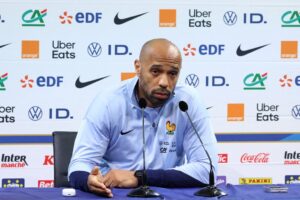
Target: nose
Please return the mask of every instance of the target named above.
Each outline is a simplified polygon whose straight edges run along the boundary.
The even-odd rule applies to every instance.
[[[167,88],[169,85],[169,83],[168,78],[166,74],[162,74],[159,80],[159,86],[163,88]]]

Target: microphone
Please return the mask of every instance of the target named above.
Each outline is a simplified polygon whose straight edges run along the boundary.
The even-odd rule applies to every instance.
[[[211,197],[216,197],[223,196],[227,195],[227,194],[219,189],[215,186],[215,182],[213,168],[212,161],[210,156],[203,144],[203,143],[197,130],[194,125],[194,124],[191,119],[190,116],[187,111],[188,109],[188,104],[184,101],[180,101],[179,103],[179,107],[182,112],[185,112],[192,127],[197,136],[197,137],[201,144],[209,160],[210,165],[209,180],[209,185],[206,187],[201,189],[194,194],[194,195],[198,196]]]
[[[144,125],[144,109],[146,108],[147,104],[146,100],[144,98],[140,98],[138,103],[139,105],[142,110],[142,127],[143,143],[143,171],[142,182],[142,186],[146,186],[146,172],[145,165],[146,167],[145,150],[145,142]]]
[[[144,197],[148,198],[153,197],[161,197],[161,195],[153,190],[150,189],[146,184],[146,170],[145,147],[146,149],[145,140],[145,136],[144,129],[145,131],[144,122],[144,109],[146,108],[147,104],[146,100],[144,98],[140,98],[138,102],[139,105],[142,111],[142,126],[143,144],[143,161],[142,180],[142,184],[141,186],[137,188],[132,190],[127,196],[132,197]]]
[[[139,102],[138,103],[141,109],[142,107],[142,109],[146,108],[147,104],[146,100],[143,98],[139,99]]]

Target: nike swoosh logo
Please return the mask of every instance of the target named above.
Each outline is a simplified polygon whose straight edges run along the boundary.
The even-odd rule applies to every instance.
[[[117,13],[114,19],[114,23],[117,25],[119,25],[123,24],[127,22],[143,15],[149,12],[147,12],[133,16],[125,18],[120,19],[118,15],[120,13]]]
[[[93,80],[85,82],[81,82],[80,79],[80,77],[78,77],[75,83],[75,86],[78,88],[83,88],[97,82],[106,78],[110,76],[106,76]]]
[[[208,110],[212,108],[214,106],[210,106],[210,107],[205,108]]]
[[[2,48],[12,43],[7,43],[9,44],[0,45],[0,48]]]
[[[121,135],[125,135],[133,131],[134,129],[127,131],[123,132],[122,130],[120,133]]]
[[[236,53],[238,56],[244,56],[251,53],[264,47],[269,45],[271,44],[268,44],[264,45],[254,48],[246,50],[241,50],[240,46],[241,46],[240,44],[238,47]]]

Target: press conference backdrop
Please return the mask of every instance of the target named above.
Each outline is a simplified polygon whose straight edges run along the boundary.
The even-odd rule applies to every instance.
[[[219,164],[218,183],[247,184],[299,183],[300,150],[299,146],[300,134],[300,69],[299,59],[300,1],[265,1],[213,1],[209,0],[197,1],[120,1],[15,1],[0,1],[0,25],[1,29],[0,48],[0,176],[2,187],[53,187],[53,156],[51,140],[51,132],[57,130],[77,130],[88,106],[97,93],[110,86],[119,84],[123,80],[134,76],[134,61],[138,56],[142,43],[153,38],[167,38],[177,44],[183,55],[183,65],[179,82],[195,88],[201,93],[206,103],[219,143]],[[96,80],[91,84],[85,84],[92,80]]]

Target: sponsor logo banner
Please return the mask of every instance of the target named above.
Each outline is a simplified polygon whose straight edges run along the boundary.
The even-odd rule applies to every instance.
[[[285,178],[285,184],[300,184],[300,175],[286,175]]]
[[[176,27],[176,9],[160,9],[159,12],[159,26],[162,27]]]
[[[243,163],[268,163],[269,161],[269,155],[271,154],[267,153],[261,153],[250,155],[252,154],[244,153],[241,157],[240,162]]]
[[[244,121],[244,104],[242,103],[236,103],[234,104],[228,104],[227,107],[227,121]]]
[[[261,185],[268,184],[272,184],[272,178],[268,177],[260,177],[254,178],[248,177],[250,178],[246,177],[248,178],[239,178],[239,184],[249,184],[258,185],[256,184],[260,185],[261,183]]]
[[[3,153],[2,155],[1,153],[1,168],[23,168],[27,166],[28,166],[28,164],[26,160],[26,155],[17,155],[13,154],[7,155]]]
[[[5,178],[3,179],[2,180],[2,188],[24,188],[25,186],[25,179],[23,178]]]
[[[54,186],[54,180],[38,180],[38,188],[53,188]]]

